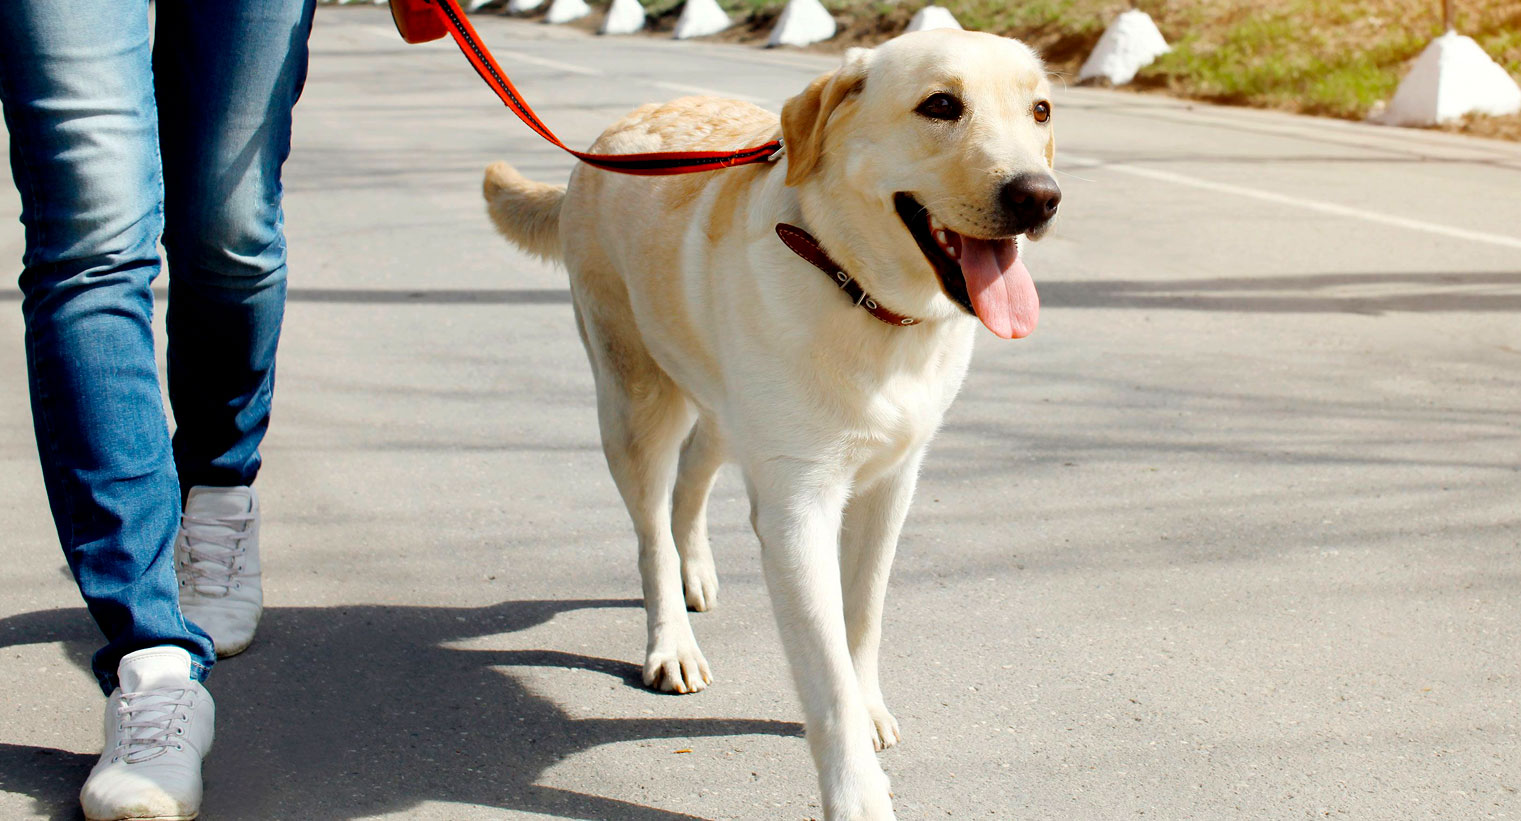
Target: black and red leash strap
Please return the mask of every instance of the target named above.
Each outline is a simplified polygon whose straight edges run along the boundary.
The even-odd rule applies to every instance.
[[[432,9],[475,70],[507,107],[531,129],[549,142],[588,164],[601,169],[626,174],[651,176],[693,173],[768,161],[778,158],[782,149],[781,140],[773,140],[762,145],[730,151],[660,152],[633,154],[599,154],[577,151],[564,144],[537,116],[505,74],[455,0],[392,0],[393,13],[403,37],[411,43],[441,37],[429,25],[424,33],[409,32],[405,15],[427,14],[423,8]],[[414,15],[410,25],[418,24]]]

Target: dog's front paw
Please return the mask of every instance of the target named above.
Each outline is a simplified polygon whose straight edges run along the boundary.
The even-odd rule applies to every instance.
[[[682,560],[682,571],[685,599],[688,609],[695,612],[707,612],[717,605],[718,583],[715,566],[710,559],[705,561],[695,560]]]
[[[898,722],[883,703],[879,701],[874,704],[868,704],[868,710],[873,726],[872,738],[874,749],[879,752],[894,746],[901,741],[901,732]]]
[[[709,666],[694,640],[684,642],[663,643],[648,652],[643,673],[643,681],[649,687],[665,692],[684,694],[700,692],[713,681]]]
[[[847,789],[843,791],[848,794],[825,797],[825,821],[895,821],[896,817],[892,805],[890,788],[886,776],[879,771],[870,778],[864,778],[858,783],[864,788],[859,791]]]

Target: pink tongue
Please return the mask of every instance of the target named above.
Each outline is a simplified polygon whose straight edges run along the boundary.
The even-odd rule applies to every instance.
[[[1023,338],[1034,331],[1038,318],[1039,300],[1031,275],[1019,258],[1015,239],[984,240],[961,236],[961,267],[972,305],[978,317],[990,331],[1005,339]]]

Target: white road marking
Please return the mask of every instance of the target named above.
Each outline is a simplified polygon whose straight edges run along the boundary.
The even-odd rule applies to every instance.
[[[402,42],[398,31],[394,26],[390,27],[374,26],[364,25],[362,26],[356,26],[356,29],[389,40]]]
[[[1064,155],[1063,162],[1086,168],[1101,168],[1161,182],[1263,201],[1340,217],[1349,218],[1447,237],[1510,248],[1521,249],[1521,238],[1454,227],[1377,212],[1226,183],[1215,182],[1172,172],[1073,156]]]
[[[729,98],[759,104],[765,104],[769,101],[759,97],[699,86],[661,81],[651,81],[653,86],[667,90],[691,94]]]
[[[514,51],[497,49],[492,52],[502,58],[586,76],[603,76],[606,72],[576,64],[536,56]],[[361,30],[389,40],[399,40],[399,34],[395,29],[378,26],[361,26]],[[445,40],[449,45],[453,46],[452,41]]]
[[[605,72],[580,65],[508,50],[498,50],[494,52],[506,60],[513,60],[538,66],[588,76],[604,76]]]
[[[586,76],[606,76],[606,72],[577,64],[537,56],[517,51],[499,49],[493,51],[504,61],[514,61]],[[770,102],[763,98],[700,86],[656,80],[649,83],[655,87],[680,93],[722,97],[740,100],[763,105]],[[390,39],[399,37],[394,30],[375,26],[365,26],[364,31]]]

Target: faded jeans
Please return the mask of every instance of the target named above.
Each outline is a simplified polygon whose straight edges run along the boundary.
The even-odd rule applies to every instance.
[[[20,281],[30,393],[43,477],[59,538],[85,602],[109,643],[92,659],[95,676],[109,693],[122,655],[151,646],[177,645],[191,652],[193,677],[203,679],[215,660],[211,640],[181,615],[172,556],[184,492],[195,485],[230,486],[252,484],[260,465],[259,446],[267,427],[286,289],[286,260],[279,172],[289,152],[292,110],[305,79],[313,0],[157,0],[151,42],[148,0],[10,0],[0,16],[0,82],[13,178],[21,196],[25,244]],[[151,323],[161,239],[168,265],[168,393],[177,427],[171,439],[161,396]]]

